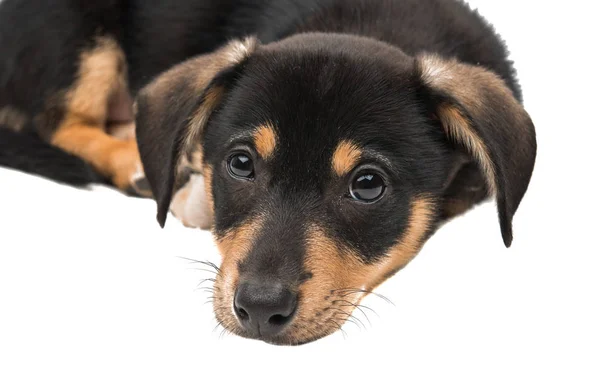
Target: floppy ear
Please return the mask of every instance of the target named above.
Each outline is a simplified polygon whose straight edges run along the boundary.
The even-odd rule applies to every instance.
[[[509,247],[512,242],[512,223],[513,217],[528,187],[534,167],[537,147],[535,129],[530,117],[505,83],[499,76],[481,67],[464,64],[454,60],[447,60],[431,55],[424,55],[417,58],[417,69],[422,82],[434,105],[435,113],[450,141],[465,151],[477,165],[487,184],[488,193],[496,196],[502,234],[505,245]]]
[[[177,170],[183,156],[200,143],[204,129],[213,111],[222,100],[225,92],[225,74],[246,60],[259,44],[255,38],[248,38],[244,41],[234,40],[210,54],[200,56],[184,62],[176,66],[159,76],[139,93],[136,100],[136,136],[145,173],[157,204],[157,219],[160,225],[164,227],[175,184]]]

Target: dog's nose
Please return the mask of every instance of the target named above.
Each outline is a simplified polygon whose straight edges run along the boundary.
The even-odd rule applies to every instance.
[[[252,332],[261,336],[273,336],[282,332],[292,320],[296,309],[297,301],[297,294],[291,291],[282,285],[275,283],[261,283],[243,282],[237,288],[234,299],[234,309],[237,316],[244,327]]]

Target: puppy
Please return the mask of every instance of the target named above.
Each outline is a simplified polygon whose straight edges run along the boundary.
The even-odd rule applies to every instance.
[[[158,204],[158,221],[163,227],[170,210],[190,226],[211,228],[223,259],[215,284],[214,309],[218,321],[234,334],[275,344],[304,344],[337,331],[363,297],[410,262],[437,228],[490,197],[496,199],[502,236],[507,247],[512,243],[512,220],[528,187],[536,157],[536,129],[521,103],[521,92],[504,44],[489,24],[462,2],[453,0],[230,0],[108,1],[102,2],[5,0],[0,6],[0,119],[5,130],[0,162],[10,167],[16,164],[10,145],[33,134],[55,151],[84,162],[72,166],[81,184],[91,171],[123,190],[152,196]],[[20,168],[33,172],[40,153],[20,154]],[[110,135],[125,128],[123,137]]]

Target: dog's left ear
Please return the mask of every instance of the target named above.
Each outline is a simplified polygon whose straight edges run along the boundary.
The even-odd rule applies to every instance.
[[[227,84],[236,68],[246,60],[256,49],[258,42],[254,37],[243,40],[234,40],[213,52],[186,61],[161,74],[138,94],[135,105],[136,121],[136,135],[144,170],[157,204],[157,219],[160,225],[164,226],[173,194],[177,170],[184,155],[200,145],[202,135],[212,113],[219,105],[224,97]]]
[[[534,167],[537,147],[535,129],[530,117],[502,79],[495,74],[481,67],[464,64],[454,60],[447,60],[431,55],[423,55],[416,59],[418,74],[434,107],[434,111],[450,141],[463,150],[475,161],[487,183],[488,191],[496,196],[502,234],[505,245],[509,247],[512,242],[512,223],[513,217],[528,187]]]

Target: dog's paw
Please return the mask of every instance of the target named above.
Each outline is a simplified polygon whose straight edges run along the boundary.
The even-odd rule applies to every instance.
[[[106,164],[110,166],[110,174],[113,185],[125,193],[134,196],[146,198],[152,198],[152,194],[149,183],[146,178],[144,172],[137,145],[135,139],[123,141],[118,141],[109,154],[109,160]]]
[[[141,166],[141,164],[134,174],[130,177],[129,181],[129,185],[125,191],[128,195],[137,197],[146,198],[152,198],[152,193],[151,188],[149,182],[146,177]]]
[[[106,129],[107,133],[113,137],[118,139],[125,140],[130,140],[135,139],[135,124],[131,122],[129,123],[118,123],[110,124]]]
[[[204,176],[197,174],[192,174],[186,185],[181,188],[174,196],[170,209],[173,215],[183,223],[187,227],[204,229],[206,230],[211,228],[213,221],[212,213],[205,189]]]

